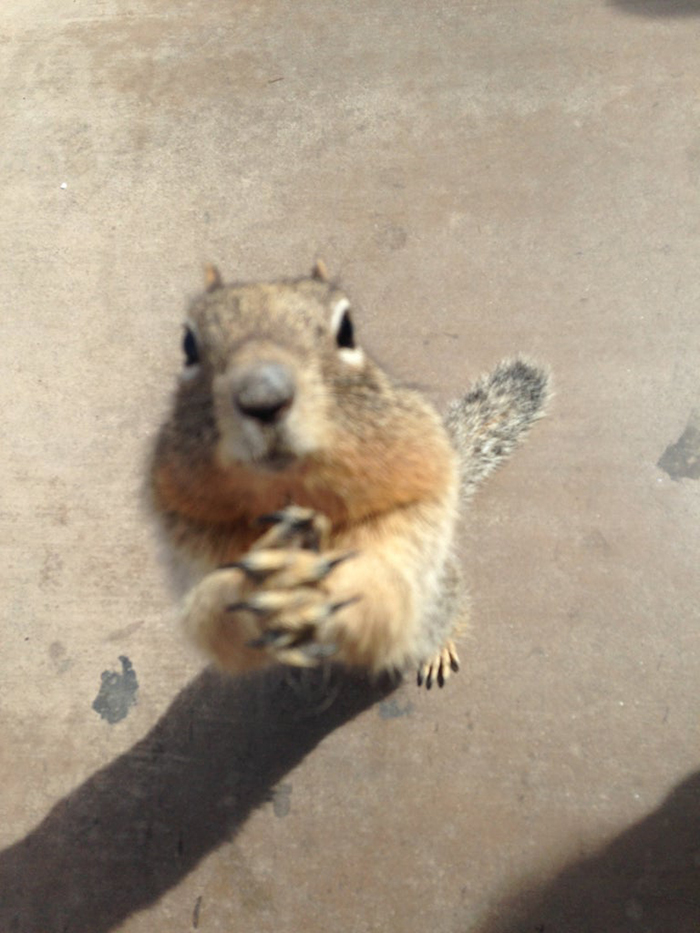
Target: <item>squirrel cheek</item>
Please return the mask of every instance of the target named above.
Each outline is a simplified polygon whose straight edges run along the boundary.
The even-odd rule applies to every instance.
[[[292,407],[279,431],[279,441],[284,448],[298,458],[312,454],[322,446],[324,437],[322,416],[315,410],[306,413],[303,398]]]
[[[334,435],[332,421],[329,411],[332,404],[327,390],[313,373],[302,373],[298,375],[297,392],[294,402],[280,426],[284,433],[284,442],[288,449],[298,457],[314,454],[327,446]]]

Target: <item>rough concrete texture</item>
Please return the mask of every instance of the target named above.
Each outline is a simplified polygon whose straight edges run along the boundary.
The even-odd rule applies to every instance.
[[[667,0],[479,0],[475,2],[156,0],[5,0],[0,9],[2,371],[0,749],[0,930],[16,933],[351,931],[393,933],[696,933],[700,926],[699,636],[697,427],[700,319],[700,4]],[[320,254],[354,297],[362,340],[394,373],[425,388],[441,405],[501,357],[521,351],[552,365],[558,390],[552,414],[474,503],[462,550],[473,597],[473,630],[462,643],[463,671],[444,691],[422,694],[410,683],[388,697],[357,684],[290,683],[276,675],[228,683],[204,671],[178,631],[139,497],[144,456],[180,363],[180,320],[206,260],[218,261],[228,279],[300,274]]]

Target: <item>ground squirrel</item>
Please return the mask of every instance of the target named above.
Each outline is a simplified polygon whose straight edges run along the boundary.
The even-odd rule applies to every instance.
[[[449,408],[444,421],[419,392],[398,386],[356,343],[349,301],[318,262],[310,276],[264,284],[224,285],[217,270],[209,266],[205,293],[191,305],[184,333],[184,364],[171,411],[157,436],[150,467],[150,497],[175,575],[183,591],[183,620],[190,637],[223,668],[236,673],[269,664],[316,665],[328,658],[372,673],[417,671],[418,684],[442,684],[459,665],[452,632],[464,605],[453,548],[459,510],[477,484],[503,460],[543,410],[548,396],[548,374],[520,358],[502,363]]]

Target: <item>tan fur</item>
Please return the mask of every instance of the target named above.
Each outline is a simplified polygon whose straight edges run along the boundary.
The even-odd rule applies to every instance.
[[[205,267],[205,288],[207,292],[215,291],[223,286],[223,282],[219,271],[217,267],[211,264],[207,264]]]
[[[185,346],[187,361],[171,413],[159,432],[151,464],[151,500],[172,558],[194,581],[183,601],[183,622],[190,637],[224,669],[242,672],[268,663],[317,664],[326,657],[372,671],[419,669],[442,684],[456,658],[450,639],[461,607],[458,578],[452,555],[460,482],[474,481],[464,455],[481,460],[479,472],[492,468],[538,415],[546,397],[546,377],[538,401],[523,414],[518,387],[544,376],[529,365],[512,379],[507,364],[494,383],[498,400],[487,405],[489,385],[477,383],[476,407],[466,397],[451,408],[447,427],[422,395],[397,386],[355,343],[346,298],[329,279],[320,260],[308,279],[226,287],[215,267],[207,267],[205,295],[190,308]],[[254,566],[284,566],[284,573],[259,576],[245,569],[248,553],[281,548],[286,556],[259,559]],[[308,546],[319,549],[318,579],[309,580]],[[278,523],[265,534],[260,518],[278,512]],[[495,431],[500,441],[486,451]],[[338,557],[325,568],[325,554]],[[308,512],[308,527],[297,519]]]

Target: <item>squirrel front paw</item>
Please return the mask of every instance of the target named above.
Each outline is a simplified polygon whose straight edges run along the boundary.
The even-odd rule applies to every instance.
[[[235,624],[237,613],[251,614],[260,634],[247,642],[247,646],[265,651],[279,662],[299,666],[311,666],[335,654],[338,648],[332,636],[332,618],[340,610],[360,598],[334,599],[326,581],[339,564],[355,556],[355,552],[326,550],[329,531],[329,520],[318,512],[296,506],[291,506],[262,519],[272,526],[243,557],[229,566],[243,573],[244,579],[239,598],[225,607],[229,624]]]

